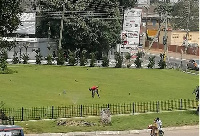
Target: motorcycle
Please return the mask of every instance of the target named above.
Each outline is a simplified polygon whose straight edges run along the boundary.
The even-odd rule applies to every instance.
[[[156,130],[154,129],[158,129],[154,127],[156,126],[150,125],[149,124],[148,129],[152,129],[151,130],[150,136],[156,136],[154,132]],[[159,136],[164,136],[164,131],[160,129],[158,132],[159,134]]]

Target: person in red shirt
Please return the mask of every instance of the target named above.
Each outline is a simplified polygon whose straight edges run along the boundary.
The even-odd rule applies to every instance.
[[[94,98],[95,92],[97,94],[100,99],[100,97],[98,91],[98,86],[91,86],[93,87],[89,88],[89,91],[93,92],[92,93],[92,98]]]

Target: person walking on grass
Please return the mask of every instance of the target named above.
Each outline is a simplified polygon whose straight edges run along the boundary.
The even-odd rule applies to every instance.
[[[100,99],[100,96],[98,92],[98,86],[91,86],[93,87],[89,88],[90,89],[88,90],[92,92],[92,98],[94,98],[95,92],[97,94]]]

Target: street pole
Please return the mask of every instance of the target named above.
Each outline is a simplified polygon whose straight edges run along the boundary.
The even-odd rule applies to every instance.
[[[188,11],[187,24],[186,23],[187,27],[186,25],[187,29],[186,34],[186,42],[185,55],[188,47],[188,43],[189,33],[188,26],[189,28],[189,24],[190,10],[190,1],[188,1]]]
[[[60,32],[59,45],[58,50],[62,49],[61,42],[62,44],[62,37],[63,27],[63,23],[65,11],[65,1],[63,4],[63,9],[61,21],[61,25]]]

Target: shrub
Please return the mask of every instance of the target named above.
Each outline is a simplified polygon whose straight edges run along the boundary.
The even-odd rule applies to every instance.
[[[36,56],[36,64],[41,64],[42,56],[40,52],[37,54],[36,54],[35,58]]]
[[[160,54],[160,61],[158,63],[159,68],[162,69],[166,68],[165,54]]]
[[[70,66],[74,66],[76,62],[76,53],[69,50],[68,49],[69,53],[69,64]]]
[[[108,67],[109,65],[109,60],[107,56],[105,56],[103,57],[102,66],[104,67]]]
[[[53,61],[52,55],[49,54],[45,59],[47,60],[47,65],[52,65],[52,61]]]
[[[96,60],[95,56],[96,57],[95,53],[93,51],[91,54],[90,52],[91,58],[90,63],[90,67],[94,67],[96,65],[94,64]]]
[[[13,60],[12,58],[12,63],[15,64],[19,63],[19,58],[17,56],[17,50],[16,52],[14,48]]]
[[[27,64],[29,59],[29,56],[27,54],[23,54],[22,58],[23,60],[23,64]]]
[[[87,61],[86,56],[86,52],[88,51],[84,50],[81,52],[80,59],[80,66],[85,66]]]
[[[117,52],[115,54],[116,66],[114,67],[119,68],[123,67],[122,66],[123,58],[120,54],[121,53]]]
[[[61,48],[58,52],[57,65],[63,65],[65,61],[64,53],[62,49]]]
[[[149,68],[153,68],[155,65],[155,56],[151,56],[153,57],[149,57],[149,64],[146,66]]]
[[[143,61],[139,58],[142,58],[142,54],[144,54],[142,52],[138,52],[136,55],[137,57],[135,61],[134,62],[136,66],[136,68],[141,68],[142,67],[141,64]]]

